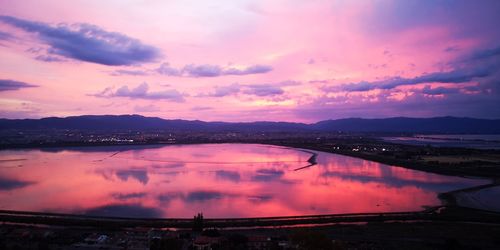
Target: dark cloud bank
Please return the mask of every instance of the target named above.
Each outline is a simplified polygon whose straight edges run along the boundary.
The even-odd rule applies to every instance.
[[[31,84],[19,81],[12,80],[6,79],[0,79],[0,92],[3,91],[20,90],[18,89],[27,88],[38,87],[38,85]]]
[[[155,61],[160,55],[160,51],[156,48],[152,46],[144,44],[139,40],[132,38],[120,33],[107,31],[97,26],[89,24],[59,24],[55,26],[40,22],[36,22],[9,16],[0,16],[0,21],[30,33],[36,34],[40,40],[51,47],[46,51],[50,54],[99,64],[115,66],[120,65],[131,65]],[[55,58],[46,56],[40,60],[52,60]]]
[[[426,73],[413,78],[406,78],[398,76],[378,81],[367,81],[348,83],[337,86],[323,86],[322,90],[326,93],[345,93],[334,97],[320,96],[313,103],[299,107],[294,111],[298,116],[316,120],[328,118],[361,117],[378,118],[390,116],[399,116],[422,117],[450,115],[462,117],[466,116],[481,118],[489,118],[500,117],[500,75],[500,45],[490,48],[484,48],[473,52],[465,53],[447,64],[451,70],[447,71]],[[351,93],[369,91],[372,90],[382,90],[376,96],[377,102],[368,101],[362,96],[351,95]],[[390,98],[393,93],[411,93],[401,101]],[[423,88],[412,88],[407,91],[402,91],[397,87],[404,86],[412,86],[415,85],[424,85]],[[431,83],[439,83],[444,86],[432,86]]]

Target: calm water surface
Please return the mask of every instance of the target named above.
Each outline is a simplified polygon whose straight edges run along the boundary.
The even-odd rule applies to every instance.
[[[360,159],[326,153],[317,152],[317,165],[294,171],[308,164],[311,152],[273,146],[250,144],[204,144],[205,145],[95,147],[39,150],[14,150],[0,151],[0,209],[133,217],[182,217],[189,218],[201,211],[207,217],[251,217],[342,213],[402,211],[419,210],[423,207],[441,204],[436,193],[482,184],[487,181],[444,176],[380,164]]]

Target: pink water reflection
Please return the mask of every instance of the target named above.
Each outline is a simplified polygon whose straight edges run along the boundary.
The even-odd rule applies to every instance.
[[[190,217],[201,211],[207,217],[251,217],[293,215],[421,210],[423,206],[438,205],[437,193],[480,184],[485,181],[444,176],[390,166],[344,156],[318,152],[317,165],[298,171],[293,170],[307,165],[310,153],[293,149],[272,146],[245,144],[207,144],[203,145],[159,146],[94,147],[47,151],[31,150],[0,151],[0,209],[56,212],[129,217]]]

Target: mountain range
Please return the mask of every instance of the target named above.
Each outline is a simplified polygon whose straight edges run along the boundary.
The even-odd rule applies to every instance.
[[[397,117],[391,118],[374,119],[352,118],[332,120],[326,120],[311,124],[284,122],[207,122],[196,120],[182,120],[178,119],[172,120],[155,117],[146,117],[138,115],[85,115],[83,116],[74,116],[62,118],[52,117],[37,119],[0,119],[0,130],[14,129],[23,130],[40,130],[61,129],[84,130],[135,130],[139,131],[146,130],[161,130],[189,132],[222,132],[226,131],[239,132],[297,132],[304,131],[335,132],[339,131],[348,132],[390,132],[427,133],[445,133],[500,134],[500,119],[485,119],[450,117],[418,118]]]

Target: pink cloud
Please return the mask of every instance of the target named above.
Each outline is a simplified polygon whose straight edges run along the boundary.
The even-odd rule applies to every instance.
[[[35,84],[39,87],[0,92],[0,116],[13,118],[94,114],[142,113],[167,118],[238,121],[277,120],[312,122],[323,119],[358,116],[365,117],[459,115],[479,117],[500,117],[500,112],[491,108],[500,98],[500,88],[495,80],[500,76],[499,63],[500,32],[493,23],[500,8],[498,1],[484,1],[475,5],[464,1],[443,2],[369,1],[305,1],[292,4],[288,1],[230,1],[224,2],[156,1],[119,3],[96,1],[76,1],[69,3],[53,0],[12,2],[2,4],[0,28],[0,78]],[[113,88],[99,99],[92,95],[109,87]],[[147,82],[147,88],[138,88],[140,82]],[[424,110],[414,111],[419,101]],[[285,80],[296,83],[286,85]]]

